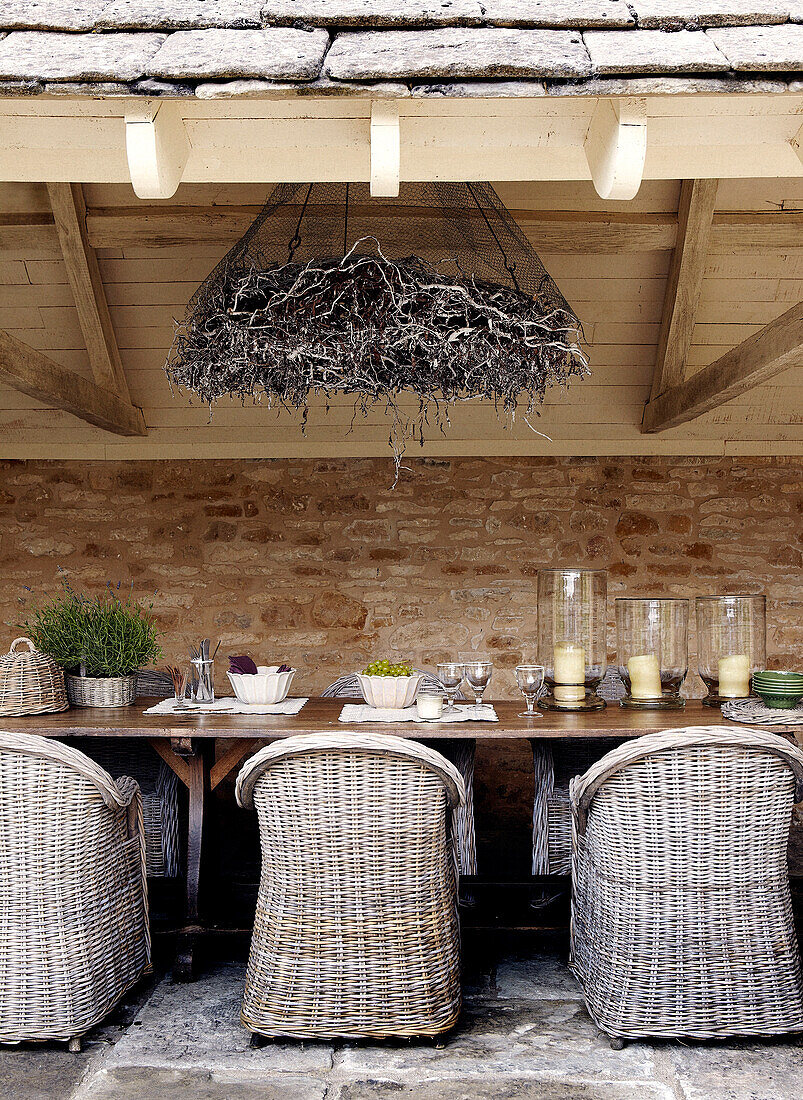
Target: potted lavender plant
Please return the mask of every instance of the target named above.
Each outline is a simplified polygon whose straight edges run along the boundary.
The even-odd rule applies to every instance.
[[[152,613],[153,605],[136,601],[131,588],[123,594],[109,583],[101,594],[93,596],[75,592],[65,579],[60,594],[46,602],[33,607],[23,627],[38,649],[50,655],[64,671],[68,699],[73,705],[84,706],[117,707],[133,704],[136,694],[136,672],[162,657]]]

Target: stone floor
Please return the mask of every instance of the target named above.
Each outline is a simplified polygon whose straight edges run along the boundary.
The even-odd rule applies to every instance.
[[[577,985],[565,967],[563,940],[543,944],[538,951],[497,947],[493,955],[467,950],[465,1012],[456,1033],[443,1045],[324,1043],[281,1043],[253,1050],[237,1019],[244,972],[241,964],[215,963],[195,985],[175,985],[166,977],[142,987],[107,1023],[90,1035],[81,1055],[71,1055],[57,1045],[3,1050],[0,1054],[0,1087],[4,1100],[320,1100],[594,1100],[799,1100],[803,1092],[803,1040],[712,1044],[637,1042],[613,1052],[587,1016]]]

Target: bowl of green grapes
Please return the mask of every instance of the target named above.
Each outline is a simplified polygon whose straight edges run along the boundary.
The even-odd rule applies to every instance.
[[[386,709],[403,709],[410,706],[414,703],[423,679],[423,675],[415,672],[408,663],[393,663],[387,660],[370,662],[362,673],[358,673],[357,677],[365,702],[372,707]]]

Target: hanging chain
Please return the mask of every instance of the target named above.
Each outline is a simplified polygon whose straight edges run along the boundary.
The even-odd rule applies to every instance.
[[[293,237],[290,241],[288,247],[288,263],[292,262],[296,251],[301,242],[300,230],[310,196],[314,184],[310,184],[301,210],[295,232]]]

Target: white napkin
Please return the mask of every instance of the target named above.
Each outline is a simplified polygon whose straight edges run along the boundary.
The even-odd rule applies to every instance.
[[[213,703],[192,703],[188,701],[183,708],[173,699],[168,698],[143,712],[147,714],[169,715],[173,714],[188,717],[195,713],[253,714],[296,715],[308,700],[307,698],[287,698],[283,702],[269,705],[259,704],[249,704],[241,702],[234,697],[216,698]]]
[[[363,704],[344,704],[338,720],[345,723],[392,722],[414,721],[423,725],[452,724],[456,722],[473,721],[498,722],[498,717],[492,705],[484,704],[478,708],[474,705],[461,706],[436,720],[425,720],[418,717],[415,705],[402,709],[376,708]]]

